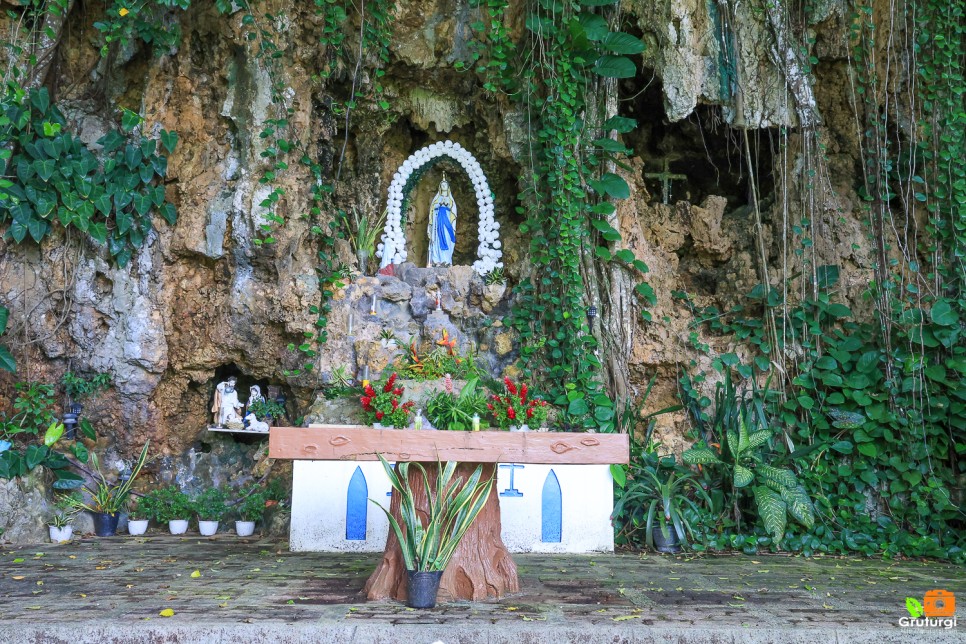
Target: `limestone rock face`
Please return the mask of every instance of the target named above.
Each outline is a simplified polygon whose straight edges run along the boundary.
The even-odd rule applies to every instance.
[[[41,244],[0,242],[0,303],[12,310],[6,342],[16,353],[22,370],[14,376],[0,371],[0,403],[8,408],[15,379],[56,382],[66,370],[110,373],[115,386],[90,411],[105,445],[129,457],[149,438],[153,443],[151,473],[158,480],[249,481],[269,467],[252,445],[206,435],[214,386],[226,375],[283,389],[291,416],[327,422],[353,422],[351,404],[316,399],[319,388],[368,369],[375,380],[411,345],[432,347],[445,331],[462,353],[476,352],[493,376],[518,377],[519,337],[505,325],[519,281],[531,277],[530,238],[520,232],[519,195],[528,172],[531,125],[519,106],[485,92],[474,73],[455,71],[457,61],[471,66],[470,27],[481,15],[466,2],[399,0],[393,13],[389,52],[379,100],[363,99],[347,120],[340,110],[353,91],[353,72],[319,42],[322,25],[313,4],[272,2],[285,18],[284,63],[268,72],[246,40],[240,12],[225,18],[204,2],[177,17],[183,36],[180,44],[159,58],[135,44],[108,60],[98,58],[99,37],[85,14],[61,43],[56,96],[81,140],[92,143],[117,124],[111,101],[136,110],[144,117],[143,132],[178,131],[179,145],[170,158],[165,192],[180,213],[174,226],[160,221],[125,269],[111,264],[106,250],[76,234],[56,232]],[[757,228],[742,177],[726,193],[713,173],[744,166],[739,153],[706,161],[732,142],[706,128],[686,142],[682,128],[695,116],[748,129],[796,124],[795,107],[770,51],[775,29],[754,5],[739,2],[728,16],[715,14],[722,3],[622,1],[623,10],[648,44],[641,73],[621,86],[622,109],[642,123],[625,137],[637,152],[626,164],[633,197],[617,204],[621,245],[650,268],[644,279],[656,293],[650,324],[642,321],[639,302],[621,302],[628,350],[613,358],[628,364],[631,394],[639,395],[656,373],[648,410],[674,405],[680,365],[707,367],[715,354],[731,350],[691,327],[694,317],[676,294],[687,293],[694,305],[727,309],[760,282],[758,234],[770,266],[780,265],[783,242],[774,185],[761,194],[762,226]],[[404,228],[411,257],[389,277],[347,271],[327,302],[326,341],[313,356],[296,348],[318,332],[320,244],[310,222],[312,177],[300,154],[320,164],[338,208],[374,216],[386,207],[386,190],[397,169],[416,149],[449,137],[476,155],[492,189],[506,267],[506,284],[487,284],[468,267],[476,257],[478,216],[471,183],[454,164],[429,167],[410,197],[413,207]],[[858,301],[872,265],[852,187],[858,157],[841,68],[818,66],[816,93],[830,131],[829,164],[838,197],[821,223],[829,233],[815,240],[816,262],[843,264],[841,285],[847,298]],[[445,171],[459,205],[455,267],[426,268],[426,209]],[[271,229],[275,244],[256,244],[270,215],[263,204],[269,189],[259,180],[272,168],[272,136],[261,136],[267,121],[285,116],[299,151],[272,184],[284,191],[276,210],[286,223]],[[663,154],[682,167],[666,205],[645,176]],[[820,54],[841,58],[839,12],[826,2],[827,27],[815,26]],[[24,512],[40,492],[17,491],[5,483],[0,493],[25,531],[41,529]],[[681,414],[659,417],[659,432],[666,444],[680,444]],[[357,265],[350,244],[340,238],[328,252],[335,264]],[[629,98],[644,93],[652,72],[661,80],[651,102],[639,107]],[[512,1],[507,26],[514,35],[524,31],[522,5]],[[793,169],[772,183],[807,181]],[[760,175],[787,171],[764,160]],[[668,130],[667,140],[655,140],[647,128]],[[695,350],[694,342],[708,343],[710,356]],[[281,103],[270,100],[277,83]],[[335,212],[321,213],[323,227]]]
[[[48,491],[42,481],[42,472],[38,469],[26,476],[15,480],[0,480],[0,540],[15,543],[40,543],[46,541],[48,537],[47,523],[53,510],[47,501]]]

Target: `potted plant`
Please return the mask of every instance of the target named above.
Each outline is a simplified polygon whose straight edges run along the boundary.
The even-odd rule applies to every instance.
[[[387,328],[383,328],[380,333],[380,343],[383,348],[388,348],[390,344],[395,345],[396,343],[396,339],[393,330]]]
[[[395,385],[397,374],[393,373],[385,383],[376,383],[375,387],[369,384],[364,387],[364,394],[360,400],[369,424],[401,428],[408,427],[410,417],[415,402],[400,402],[405,388]]]
[[[149,517],[146,509],[141,506],[143,504],[131,498],[128,503],[128,521],[127,525],[129,534],[133,536],[139,536],[145,534],[149,523]]]
[[[254,413],[257,420],[268,422],[270,426],[273,420],[284,418],[286,413],[284,406],[275,400],[267,398],[253,400],[248,406],[248,413]]]
[[[224,491],[219,488],[208,488],[192,501],[192,507],[198,518],[199,532],[204,536],[213,536],[217,531],[219,523],[227,512],[226,497]]]
[[[79,511],[76,502],[78,500],[74,494],[64,494],[56,496],[55,505],[55,511],[48,523],[49,531],[49,536],[52,543],[61,543],[69,541],[72,537],[73,531],[73,521]]]
[[[459,394],[453,393],[450,386],[450,391],[441,391],[433,395],[426,404],[426,416],[430,423],[438,429],[445,430],[467,431],[472,429],[474,416],[485,416],[488,410],[486,394],[478,390],[479,378],[473,377],[464,385]]]
[[[251,489],[243,493],[242,498],[238,501],[237,511],[239,518],[235,523],[237,536],[242,537],[252,536],[255,528],[255,523],[261,519],[265,511],[267,496],[264,490]]]
[[[351,245],[357,256],[359,271],[365,275],[367,273],[369,260],[375,251],[376,240],[386,221],[388,211],[384,211],[380,216],[361,215],[356,208],[352,208],[352,215],[353,221],[348,232]]]
[[[188,525],[188,520],[192,513],[192,507],[190,499],[174,485],[154,490],[143,497],[139,503],[143,511],[150,517],[160,523],[167,522],[171,534],[180,535],[186,532]]]
[[[514,431],[527,431],[531,425],[535,428],[541,427],[548,417],[549,409],[547,402],[538,398],[528,398],[528,387],[525,382],[518,386],[507,377],[504,381],[506,394],[502,396],[498,395],[491,396],[491,400],[487,407],[492,412],[492,416],[499,428]]]
[[[90,456],[94,470],[93,475],[94,480],[92,485],[86,485],[82,488],[92,498],[89,503],[77,498],[72,501],[77,510],[86,510],[92,513],[94,521],[95,533],[99,537],[115,536],[120,512],[125,506],[129,498],[131,487],[146,462],[149,445],[149,440],[143,447],[139,457],[131,471],[130,476],[115,483],[109,483],[100,468],[97,454],[92,452]]]
[[[618,515],[627,508],[647,509],[644,517],[629,516],[627,521],[633,525],[644,525],[646,544],[659,552],[670,553],[680,552],[682,543],[686,543],[686,533],[693,532],[682,510],[686,504],[697,512],[698,508],[688,494],[689,489],[693,491],[710,505],[710,498],[695,479],[691,470],[676,463],[674,456],[660,457],[654,452],[644,451],[641,456],[641,461],[631,467],[619,499],[615,505],[613,515]]]
[[[399,495],[402,525],[381,505],[399,542],[408,577],[407,605],[413,608],[431,608],[435,606],[440,579],[465,533],[484,507],[495,481],[495,476],[482,480],[482,464],[465,481],[461,478],[453,480],[458,462],[437,463],[438,477],[431,487],[426,469],[419,463],[399,462],[394,469],[380,453],[379,458],[391,483],[394,495]],[[427,512],[417,511],[415,496],[409,482],[409,467],[415,467],[422,477],[428,499]]]

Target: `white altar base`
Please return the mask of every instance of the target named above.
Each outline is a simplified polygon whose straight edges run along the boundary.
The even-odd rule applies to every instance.
[[[510,552],[576,553],[613,552],[614,544],[610,515],[613,509],[613,483],[609,465],[581,465],[499,464],[498,491],[501,507],[502,539]],[[383,552],[389,528],[385,514],[367,499],[374,499],[388,509],[390,486],[379,461],[320,461],[296,460],[294,465],[290,544],[292,551],[327,551]]]

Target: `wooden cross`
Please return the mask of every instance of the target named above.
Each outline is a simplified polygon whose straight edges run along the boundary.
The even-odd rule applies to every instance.
[[[671,193],[671,180],[684,180],[688,178],[685,174],[672,174],[669,169],[669,162],[668,158],[664,158],[663,163],[663,171],[659,173],[644,173],[646,178],[660,179],[662,187],[662,203],[668,205]]]

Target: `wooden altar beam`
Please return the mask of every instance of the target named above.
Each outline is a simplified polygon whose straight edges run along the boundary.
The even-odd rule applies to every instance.
[[[280,459],[375,461],[381,453],[388,461],[456,461],[478,463],[591,464],[625,464],[629,462],[629,439],[627,434],[568,433],[561,432],[452,431],[376,429],[364,426],[327,425],[307,428],[289,427],[271,427],[269,441],[269,457]]]

